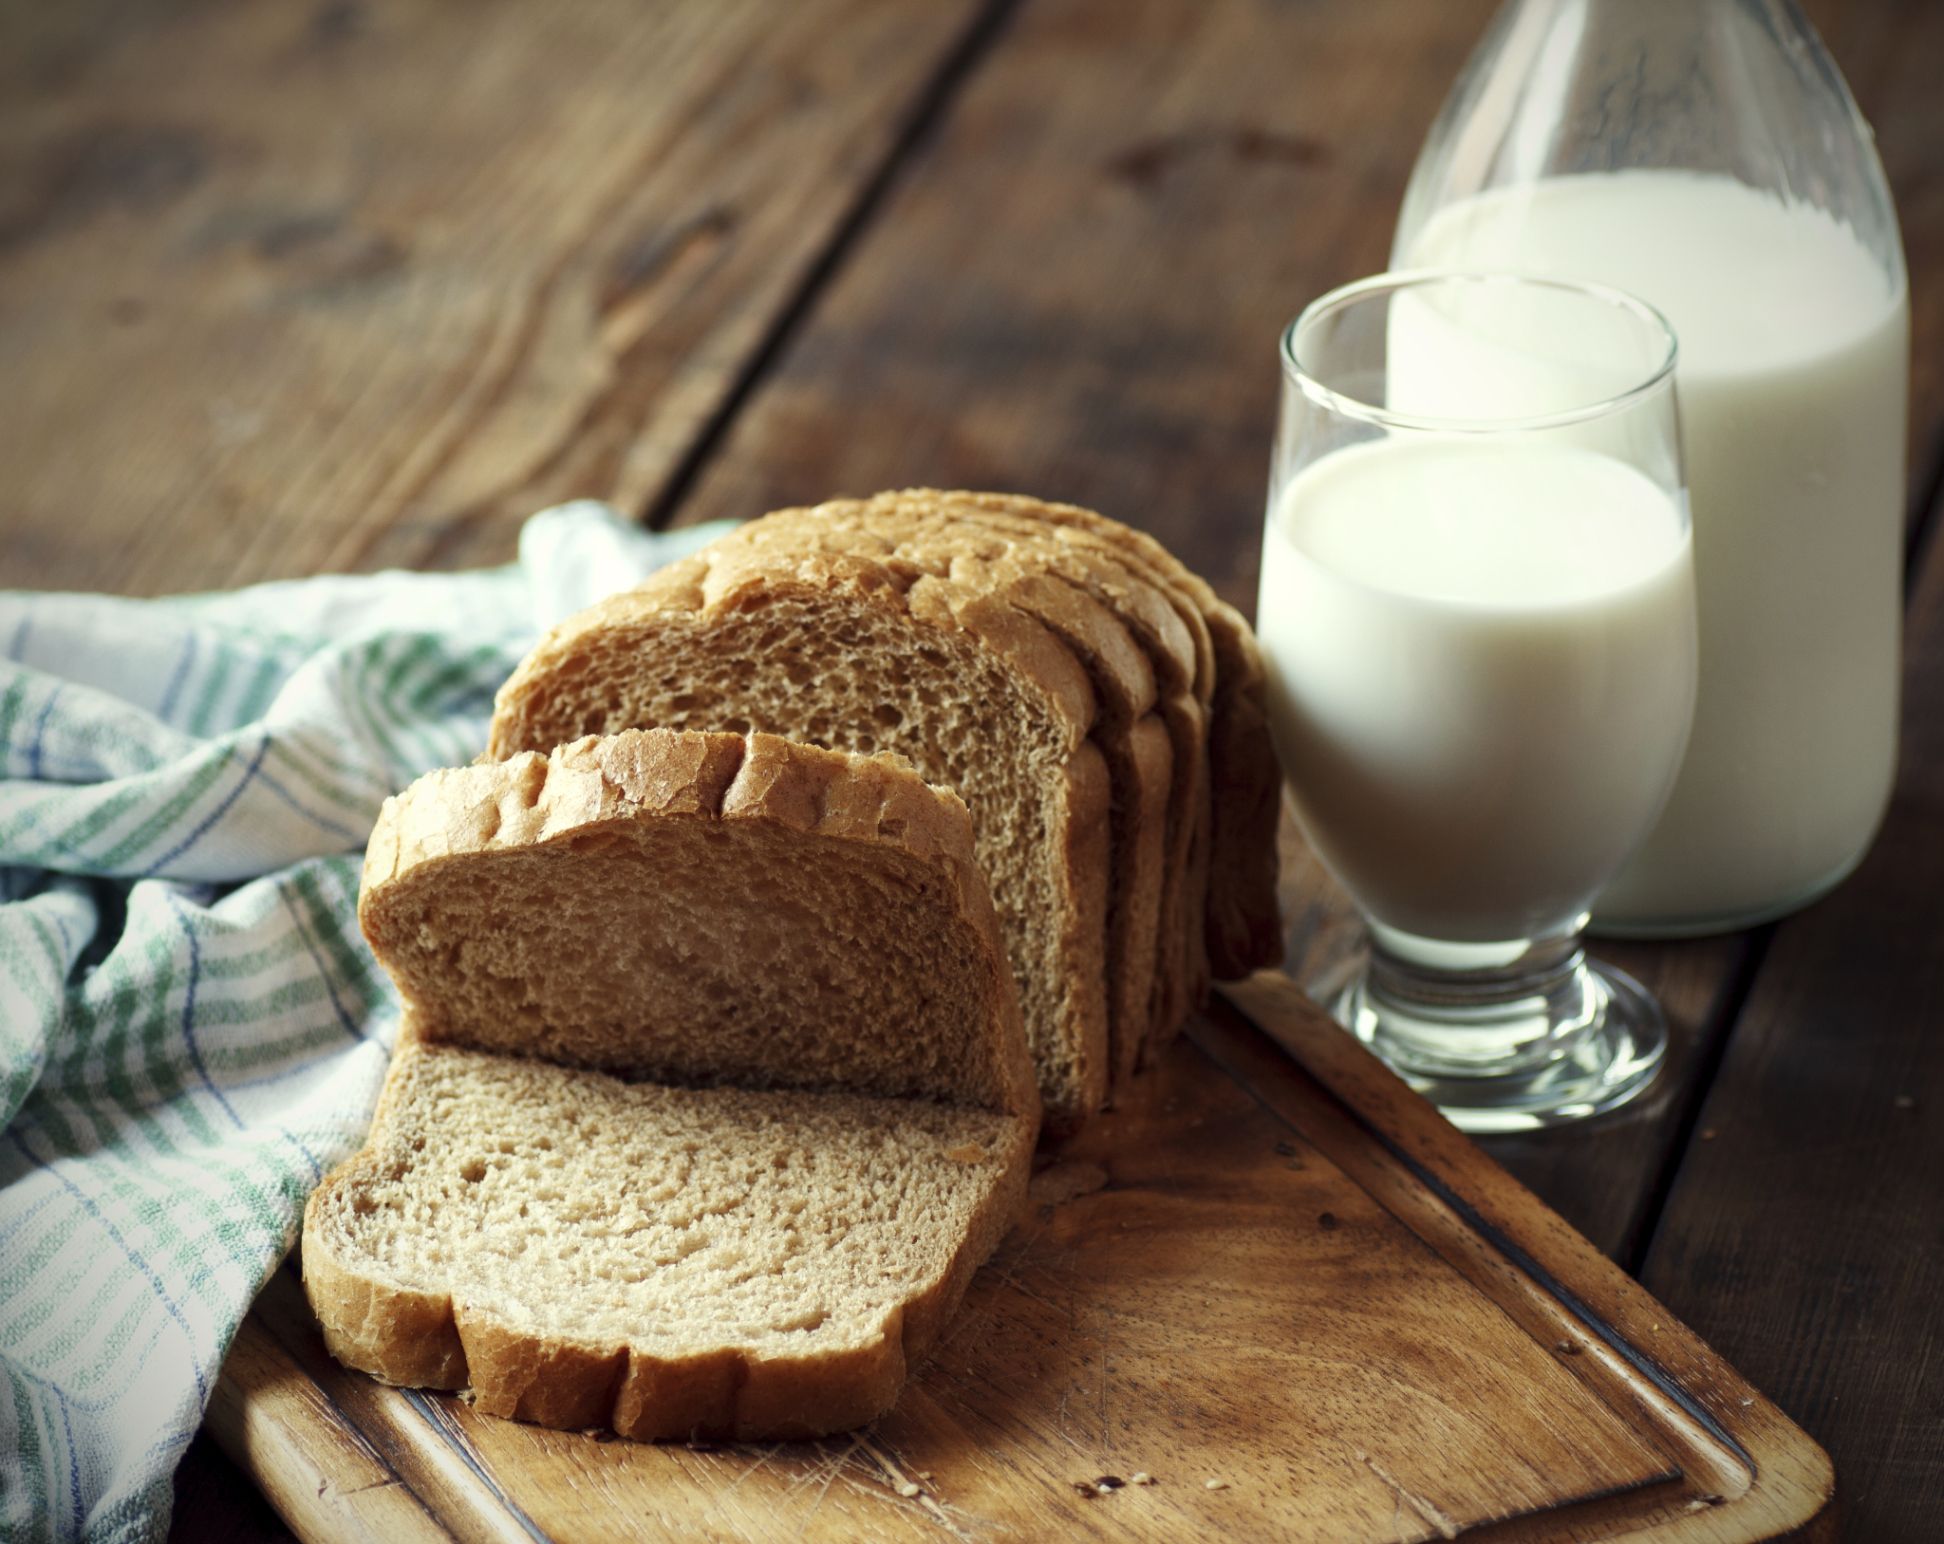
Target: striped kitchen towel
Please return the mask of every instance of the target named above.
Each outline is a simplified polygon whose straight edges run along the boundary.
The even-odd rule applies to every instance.
[[[197,1428],[223,1356],[251,1299],[292,1245],[308,1190],[362,1139],[398,1016],[392,988],[365,948],[354,920],[361,850],[381,800],[425,770],[469,761],[483,746],[493,693],[542,627],[698,545],[715,531],[645,534],[599,505],[579,503],[539,514],[523,530],[517,565],[474,574],[329,577],[161,601],[0,591],[0,1360],[0,1540],[153,1539],[167,1532],[173,1468]]]

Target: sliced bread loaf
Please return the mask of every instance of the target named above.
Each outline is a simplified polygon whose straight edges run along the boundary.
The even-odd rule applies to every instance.
[[[1268,726],[1266,674],[1255,637],[1244,617],[1151,535],[1077,506],[1033,501],[1038,519],[1093,535],[1112,545],[1162,583],[1184,596],[1201,614],[1214,649],[1215,671],[1209,750],[1213,818],[1206,931],[1210,963],[1217,977],[1231,980],[1280,961],[1283,951],[1277,895],[1281,773]]]
[[[311,1197],[304,1228],[305,1284],[334,1354],[390,1382],[471,1390],[482,1409],[557,1426],[610,1425],[626,1436],[809,1437],[863,1422],[883,1411],[1023,1202],[1038,1104],[1013,991],[962,803],[885,759],[845,756],[772,739],[656,731],[579,742],[539,756],[433,775],[387,804],[373,837],[361,910],[376,955],[399,981],[408,1015],[370,1140]],[[631,1082],[541,1056],[709,1086]]]
[[[1152,1002],[1146,1037],[1115,1040],[1116,1080],[1124,1080],[1154,1044],[1170,1036],[1206,991],[1209,973],[1203,926],[1209,880],[1208,711],[1215,689],[1215,653],[1201,611],[1181,588],[1085,525],[1046,517],[1046,512],[1067,509],[1024,496],[917,489],[877,495],[867,500],[836,500],[799,513],[805,518],[857,525],[948,532],[952,541],[990,561],[1003,557],[1034,573],[1040,590],[1063,587],[1084,597],[1086,609],[1107,613],[1145,651],[1155,680],[1155,711],[1173,748]],[[1063,629],[1053,616],[1076,609],[1070,604],[1044,613],[1083,658],[1093,655],[1097,689],[1114,673],[1113,651],[1099,649],[1100,630]],[[1114,523],[1085,511],[1074,511],[1110,528]],[[782,517],[773,515],[750,529],[769,528]]]
[[[761,549],[838,554],[866,553],[1000,594],[1044,624],[1083,663],[1100,708],[1093,735],[1106,760],[1110,781],[1111,868],[1107,920],[1107,979],[1109,1043],[1115,1083],[1132,1073],[1140,1049],[1152,1030],[1157,968],[1164,954],[1169,970],[1177,964],[1172,951],[1159,948],[1164,889],[1170,880],[1167,839],[1175,754],[1166,725],[1158,713],[1154,666],[1116,615],[1085,591],[1048,572],[1034,551],[965,519],[942,518],[927,507],[908,508],[897,494],[867,500],[837,500],[808,509],[779,511],[747,526],[740,538]]]
[[[490,754],[501,757],[634,726],[766,731],[848,751],[896,750],[932,783],[956,789],[971,809],[978,859],[996,902],[1050,1126],[1070,1131],[1104,1103],[1109,1071],[1105,976],[1111,785],[1105,759],[1091,736],[1097,713],[1094,690],[1070,650],[1001,588],[873,554],[766,550],[739,532],[568,621],[540,643],[501,691],[493,721]]]

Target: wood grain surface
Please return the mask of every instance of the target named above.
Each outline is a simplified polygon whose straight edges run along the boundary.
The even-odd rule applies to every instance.
[[[1275,380],[1275,331],[1309,295],[1382,264],[1398,193],[1436,101],[1487,7],[1282,9],[1232,0],[1193,8],[1049,0],[1023,10],[740,416],[679,514],[691,520],[911,481],[1022,487],[1091,504],[1152,530],[1249,610]],[[1799,927],[1670,945],[1603,944],[1597,952],[1643,979],[1668,1008],[1676,1044],[1656,1096],[1590,1130],[1484,1144],[1624,1264],[1646,1261],[1670,1188],[1721,1233],[1727,1257],[1668,1252],[1652,1277],[1672,1302],[1748,1334],[1766,1324],[1764,1376],[1831,1422],[1830,1441],[1864,1481],[1851,1506],[1866,1538],[1944,1506],[1944,1430],[1921,1388],[1937,1326],[1944,1217],[1932,1166],[1888,1175],[1905,1226],[1883,1239],[1879,1334],[1828,1322],[1823,1340],[1808,1332],[1850,1272],[1842,1253],[1859,1228],[1840,1196],[1896,1164],[1896,1148],[1863,1143],[1812,1189],[1776,1190],[1757,1146],[1719,1150],[1740,1174],[1717,1190],[1689,1176],[1716,1131],[1704,1097],[1767,1098],[1734,1054],[1745,1003],[1782,1017],[1765,1044],[1811,1098],[1834,1040],[1880,1037],[1912,1100],[1944,1076],[1944,1001],[1933,963],[1944,953],[1944,834],[1924,828],[1890,876],[1884,851],[1838,895],[1876,946],[1865,956],[1896,991],[1856,982],[1830,947],[1790,972]],[[1913,439],[1922,483],[1943,422],[1944,114],[1927,61],[1944,57],[1944,7],[1908,4],[1809,6],[1879,134],[1913,269]],[[1283,891],[1293,971],[1318,973],[1355,940],[1349,904],[1290,835]],[[1738,1219],[1786,1211],[1795,1269],[1776,1277],[1761,1234]],[[1912,679],[1912,716],[1935,719],[1944,681]],[[1299,57],[1302,90],[1276,89],[1288,74]],[[1766,1199],[1740,1212],[1723,1196]],[[1823,990],[1798,991],[1810,970]]]
[[[1903,774],[1882,834],[1860,873],[1826,900],[1780,925],[1706,1100],[1645,1260],[1642,1280],[1681,1309],[1710,1341],[1843,1455],[1843,1483],[1857,1539],[1922,1539],[1940,1529],[1937,1468],[1944,1447],[1944,1322],[1944,1058],[1937,1049],[1944,1023],[1944,723],[1944,543],[1933,534],[1912,607],[1906,657]]]
[[[6,8],[0,127],[0,464],[9,471],[4,584],[146,592],[206,588],[323,570],[475,563],[510,558],[517,521],[548,502],[585,493],[640,509],[654,502],[849,215],[981,11],[975,0],[811,0],[639,6],[619,0],[231,6],[80,3]]]
[[[1677,1544],[1775,1537],[1823,1517],[1832,1478],[1823,1454],[1636,1285],[1459,1137],[1279,976],[1261,976],[1233,995],[1283,1046],[1231,1011],[1205,1016],[1128,1101],[1041,1167],[1029,1216],[977,1279],[950,1333],[890,1414],[865,1431],[821,1443],[642,1445],[497,1421],[450,1397],[386,1389],[330,1360],[293,1277],[282,1273],[239,1341],[213,1425],[306,1538],[420,1536],[428,1516],[457,1539],[601,1539],[627,1534],[720,1541],[1228,1537],[1253,1539],[1638,1538]]]

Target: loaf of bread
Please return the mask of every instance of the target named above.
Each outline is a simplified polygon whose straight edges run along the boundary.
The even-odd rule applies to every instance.
[[[909,490],[775,514],[747,528],[753,539],[831,541],[839,531],[868,530],[896,543],[900,559],[940,541],[971,555],[959,564],[1012,565],[1034,575],[1037,583],[1024,589],[1027,603],[1087,666],[1102,702],[1102,726],[1111,739],[1114,703],[1127,701],[1130,652],[1145,660],[1147,712],[1136,717],[1128,732],[1130,744],[1117,760],[1110,742],[1106,747],[1115,784],[1116,864],[1110,899],[1110,972],[1113,966],[1115,916],[1138,916],[1144,901],[1140,880],[1153,832],[1130,835],[1126,827],[1139,824],[1157,781],[1158,738],[1168,743],[1157,924],[1145,983],[1151,991],[1143,1029],[1130,1033],[1132,1014],[1109,994],[1115,1084],[1124,1083],[1158,1043],[1170,1036],[1205,992],[1210,973],[1203,928],[1210,877],[1209,708],[1215,688],[1215,653],[1200,608],[1082,520],[1119,528],[1091,512],[1016,495]],[[1144,984],[1139,961],[1112,984],[1130,993]],[[1262,907],[1258,896],[1228,898],[1231,908]],[[1272,848],[1268,935],[1275,938]],[[1272,757],[1254,776],[1279,777]]]
[[[1160,951],[1163,889],[1169,879],[1166,846],[1175,754],[1157,707],[1156,677],[1152,663],[1114,612],[1046,568],[1038,552],[963,517],[932,519],[932,511],[897,494],[864,501],[838,501],[806,510],[783,510],[745,527],[736,540],[760,551],[839,558],[865,555],[888,564],[907,564],[1004,598],[1045,627],[1081,663],[1095,692],[1096,716],[1092,735],[1106,762],[1110,787],[1106,986],[1110,1070],[1124,1077],[1152,1026]]]
[[[1070,1131],[1104,1103],[1109,1081],[1106,968],[1112,790],[1106,760],[1093,735],[1099,711],[1095,691],[1074,654],[1023,605],[1007,581],[884,556],[865,547],[831,551],[761,541],[758,521],[564,623],[539,644],[499,693],[489,753],[501,757],[631,727],[758,730],[858,753],[895,749],[930,783],[956,790],[972,811],[977,856],[997,905],[1050,1128]]]
[[[335,1355],[391,1383],[470,1390],[480,1409],[558,1427],[608,1426],[626,1436],[804,1437],[849,1428],[884,1411],[1022,1205],[1038,1105],[1018,1005],[963,803],[889,760],[832,753],[771,738],[660,730],[595,739],[428,777],[385,805],[368,851],[360,915],[375,953],[398,982],[407,1017],[370,1139],[310,1199],[302,1234],[305,1286]]]
[[[1244,622],[1154,541],[1090,511],[1013,496],[916,490],[775,513],[739,529],[688,561],[569,620],[541,643],[500,693],[490,749],[497,757],[625,727],[757,728],[854,751],[895,748],[931,780],[966,798],[1016,977],[1050,1130],[1070,1133],[1173,1034],[1214,975],[1237,976],[1279,958],[1275,832],[1280,775],[1267,733],[1260,659]]]
[[[1266,672],[1256,639],[1244,617],[1151,535],[1077,506],[1034,501],[1038,518],[1079,531],[1111,545],[1200,615],[1212,649],[1214,685],[1211,695],[1208,755],[1211,786],[1210,881],[1205,935],[1211,967],[1219,979],[1236,979],[1281,961],[1283,949],[1276,895],[1279,870],[1276,840],[1280,814],[1281,774],[1269,727]]]

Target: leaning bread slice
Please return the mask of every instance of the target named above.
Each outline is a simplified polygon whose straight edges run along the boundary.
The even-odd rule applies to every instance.
[[[562,624],[536,647],[499,693],[491,733],[491,755],[546,749],[586,734],[649,726],[764,731],[848,751],[894,750],[931,783],[958,791],[971,811],[979,861],[994,897],[1051,1128],[1072,1131],[1105,1102],[1109,1067],[1105,984],[1110,778],[1092,734],[1097,712],[1094,690],[1069,649],[1002,590],[873,555],[762,549],[738,531]]]
[[[396,982],[421,1037],[660,1081],[829,1089],[938,1099],[1019,1113],[1033,1108],[1033,1080],[991,901],[976,861],[963,802],[887,760],[824,751],[771,736],[635,731],[428,775],[386,804],[368,845],[359,911],[366,938]]]
[[[552,753],[432,775],[386,805],[372,839],[360,912],[376,955],[398,981],[408,1016],[370,1141],[311,1197],[303,1228],[306,1289],[338,1357],[391,1382],[471,1390],[482,1409],[558,1426],[610,1425],[627,1436],[807,1437],[859,1423],[881,1413],[1023,1201],[1037,1102],[1013,990],[961,801],[885,759],[844,756],[776,739],[654,731],[572,743]]]

